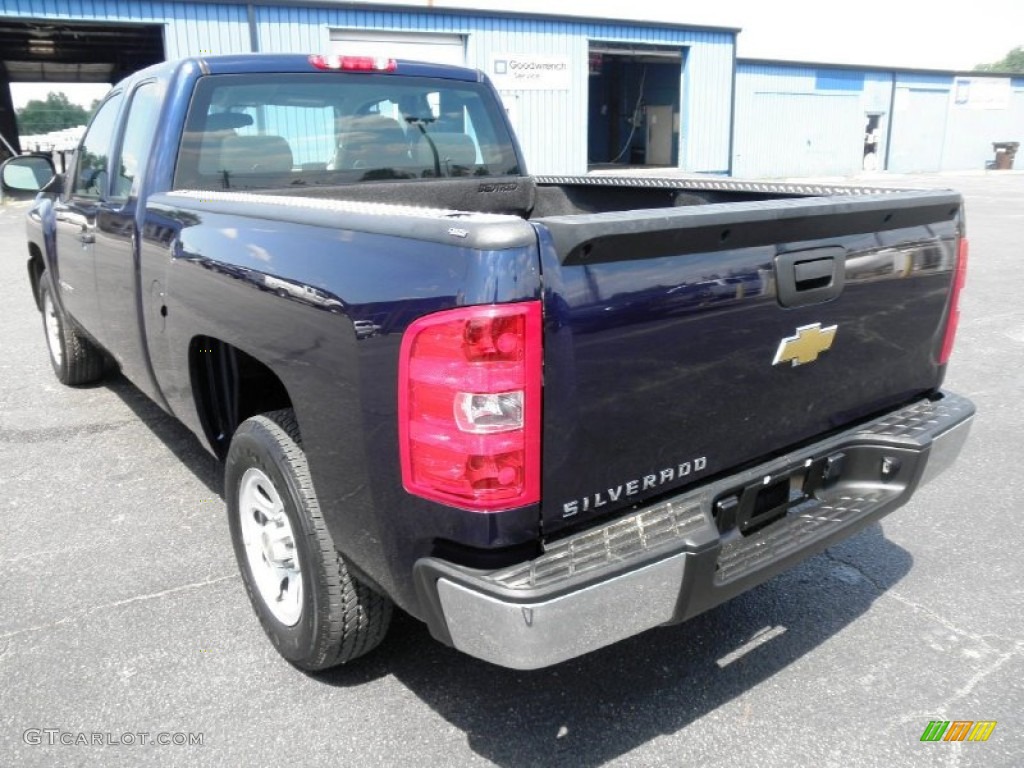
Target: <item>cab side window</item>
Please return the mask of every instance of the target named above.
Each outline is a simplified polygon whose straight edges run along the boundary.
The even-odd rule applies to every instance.
[[[116,94],[102,104],[89,127],[79,147],[72,193],[76,197],[94,198],[98,199],[105,195],[108,176],[108,154],[112,144],[118,110],[122,100],[121,94]]]
[[[110,197],[115,200],[126,200],[130,194],[138,192],[138,185],[151,149],[160,108],[160,99],[155,81],[142,84],[134,91],[128,113],[119,157],[116,164],[117,173],[113,175],[113,181]]]

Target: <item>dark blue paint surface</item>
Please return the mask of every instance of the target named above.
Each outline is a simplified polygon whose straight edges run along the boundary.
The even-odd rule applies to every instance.
[[[218,213],[216,204],[165,205],[166,195],[150,208],[142,250],[142,273],[163,284],[167,310],[159,332],[148,333],[158,382],[176,416],[200,436],[204,431],[195,410],[186,351],[195,336],[211,336],[232,345],[264,363],[280,377],[294,405],[321,506],[335,541],[359,568],[406,607],[415,610],[409,577],[413,561],[432,552],[438,539],[487,548],[510,546],[538,538],[540,514],[536,506],[494,516],[465,512],[409,496],[401,485],[396,421],[398,356],[402,332],[418,316],[453,307],[540,298],[540,278],[535,249],[524,247],[485,251],[462,247],[454,237],[450,246],[346,229],[325,229],[283,220],[247,219]]]
[[[543,241],[546,339],[543,514],[546,533],[662,496],[806,441],[930,391],[939,385],[944,371],[935,361],[945,316],[955,248],[955,222],[807,242],[794,242],[645,259],[624,256],[620,262],[565,265],[551,242]],[[776,298],[776,254],[835,245],[845,254],[846,286],[835,300],[791,309],[782,307]],[[802,325],[839,326],[833,347],[814,362],[796,367],[772,364],[780,342]]]
[[[422,614],[412,583],[413,563],[447,545],[490,550],[515,547],[667,494],[799,444],[938,387],[944,371],[934,360],[941,338],[959,220],[958,198],[929,203],[940,215],[909,201],[856,211],[849,200],[805,210],[761,200],[738,213],[727,206],[527,220],[510,217],[485,222],[440,216],[394,217],[252,202],[252,198],[210,199],[168,194],[186,103],[202,71],[282,71],[306,66],[304,57],[228,57],[160,66],[137,76],[158,78],[168,97],[141,192],[116,210],[98,212],[99,236],[112,248],[104,258],[104,284],[117,291],[122,308],[136,304],[139,322],[125,345],[114,331],[103,341],[125,361],[124,372],[202,438],[206,436],[195,405],[188,353],[197,336],[218,339],[259,360],[281,379],[294,406],[324,516],[338,546],[359,570],[413,614]],[[417,318],[448,307],[543,299],[545,322],[542,504],[490,515],[457,510],[411,496],[402,489],[398,456],[397,369],[402,332]],[[842,294],[829,302],[786,309],[776,300],[776,255],[828,247],[842,251],[846,281]],[[776,349],[797,327],[815,323],[838,326],[834,348],[807,366],[771,365]],[[54,205],[45,201],[37,208],[52,282],[71,254],[55,255]],[[466,71],[425,66],[402,73],[466,78]]]

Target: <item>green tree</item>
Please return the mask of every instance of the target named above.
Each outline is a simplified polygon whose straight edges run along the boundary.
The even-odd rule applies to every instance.
[[[16,110],[18,127],[20,135],[35,135],[86,124],[88,116],[87,110],[77,104],[71,103],[63,92],[50,92],[44,100],[31,100],[23,108]]]
[[[1013,49],[1002,59],[996,62],[989,64],[980,64],[975,67],[975,71],[984,71],[1006,73],[1024,73],[1024,46],[1018,46]]]

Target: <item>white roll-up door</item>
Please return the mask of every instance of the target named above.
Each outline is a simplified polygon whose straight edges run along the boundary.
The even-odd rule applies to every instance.
[[[367,56],[385,56],[389,58],[414,60],[460,66],[465,66],[465,51],[464,38],[459,35],[434,34],[332,29],[330,33],[331,53],[344,55]]]

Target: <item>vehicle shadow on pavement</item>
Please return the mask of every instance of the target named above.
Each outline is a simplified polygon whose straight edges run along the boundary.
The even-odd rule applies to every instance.
[[[198,439],[179,421],[162,410],[145,394],[118,372],[108,372],[101,383],[119,398],[210,492],[220,498],[223,491],[223,472],[221,464],[203,448]]]
[[[321,684],[348,688],[391,676],[463,734],[474,753],[503,767],[563,763],[594,767],[627,754],[660,737],[677,733],[765,682],[836,635],[870,609],[875,600],[903,578],[912,567],[911,553],[885,538],[880,524],[873,524],[862,533],[741,596],[682,625],[658,628],[551,668],[525,672],[504,669],[466,656],[435,641],[422,623],[399,611],[383,645],[363,660],[312,677]],[[184,426],[169,416],[120,374],[112,374],[103,382],[212,493],[220,497],[222,467]],[[743,728],[742,715],[733,726]]]
[[[423,624],[403,614],[397,616],[388,640],[368,658],[316,677],[325,684],[349,687],[390,674],[454,726],[463,731],[473,752],[501,766],[567,763],[594,767],[623,755],[663,735],[673,734],[761,684],[829,639],[866,612],[875,600],[907,574],[913,561],[909,552],[885,539],[878,523],[856,536],[734,600],[681,625],[659,628],[555,667],[529,672],[510,671],[466,656],[432,640]]]

